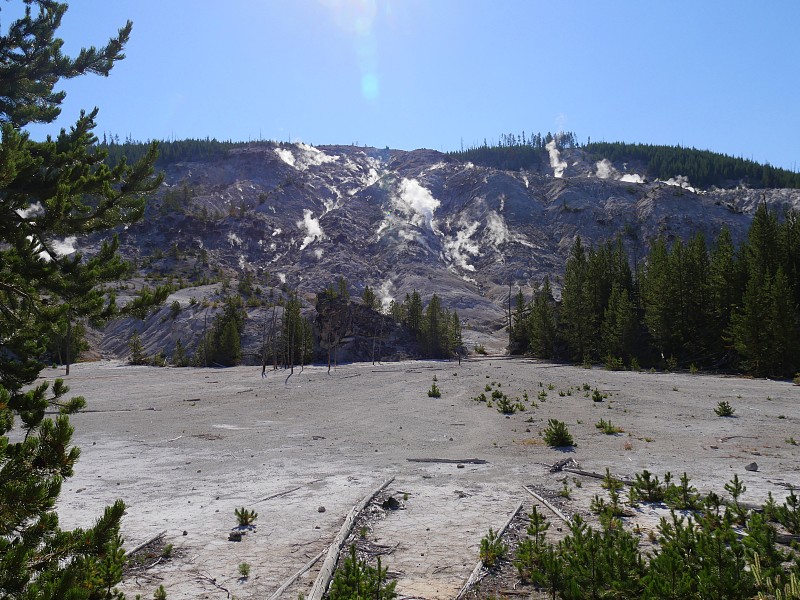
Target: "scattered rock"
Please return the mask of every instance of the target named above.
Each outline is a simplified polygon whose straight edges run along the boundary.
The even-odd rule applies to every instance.
[[[243,535],[244,534],[240,531],[231,531],[229,534],[228,540],[231,541],[237,542],[241,542]]]
[[[457,466],[458,469],[462,469],[465,468],[465,465],[461,463],[458,463]]]
[[[183,536],[187,536],[188,535],[188,531],[184,530],[182,534]]]
[[[744,467],[746,471],[750,471],[753,472],[758,471],[758,466],[756,462],[752,462]]]
[[[319,506],[317,510],[318,510],[318,513],[322,513],[326,512],[326,508],[323,506]]]
[[[392,496],[388,497],[382,504],[382,508],[389,510],[396,510],[400,508],[400,502]]]

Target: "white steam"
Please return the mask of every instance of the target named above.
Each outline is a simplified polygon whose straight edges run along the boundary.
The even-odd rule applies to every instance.
[[[424,223],[427,227],[432,229],[433,216],[436,209],[440,206],[440,202],[432,196],[429,190],[422,186],[415,179],[404,179],[401,182],[399,187],[398,194],[395,198],[395,204],[396,208],[404,213],[412,224],[416,226],[420,226]]]
[[[509,231],[503,217],[494,211],[490,211],[487,217],[487,223],[485,231],[489,242],[496,248],[500,245],[508,241],[510,237]]]
[[[384,312],[388,312],[391,303],[394,299],[394,286],[391,280],[385,280],[381,285],[377,294],[380,298]]]
[[[313,217],[313,211],[305,208],[303,212],[304,214],[303,219],[296,222],[298,228],[306,231],[306,235],[300,247],[300,251],[304,249],[316,239],[320,239],[324,238],[324,233],[320,225],[319,220]]]
[[[618,172],[609,160],[604,158],[596,163],[596,177],[603,179],[616,179],[618,176]]]
[[[276,148],[275,152],[281,160],[300,171],[304,171],[311,166],[317,166],[338,160],[339,156],[335,155],[329,155],[322,151],[312,146],[303,143],[299,143],[294,145],[295,152],[287,148]]]
[[[620,181],[625,182],[641,184],[645,183],[644,179],[641,175],[637,174],[624,174],[620,179]]]
[[[44,209],[39,201],[37,201],[29,206],[27,209],[17,209],[17,214],[24,219],[37,216],[44,213]]]
[[[479,226],[479,222],[475,222],[464,229],[457,231],[455,239],[444,241],[443,246],[445,256],[456,266],[463,270],[471,271],[475,271],[475,267],[467,262],[470,256],[478,256],[480,252],[478,243],[470,239],[476,232]]]
[[[62,240],[54,240],[51,245],[54,252],[59,256],[66,256],[75,252],[76,250],[76,244],[77,240],[75,236],[70,236]]]
[[[691,187],[687,176],[679,175],[663,182],[667,185],[679,187],[687,190],[692,192],[696,192],[695,188]]]
[[[604,158],[596,163],[596,171],[595,176],[601,179],[608,179],[617,180],[623,182],[642,184],[646,182],[641,175],[633,173],[628,173],[621,175],[609,160]]]
[[[565,170],[568,166],[568,164],[560,158],[560,154],[556,146],[555,140],[553,140],[545,146],[549,154],[550,164],[554,171],[554,177],[558,178],[562,178]]]

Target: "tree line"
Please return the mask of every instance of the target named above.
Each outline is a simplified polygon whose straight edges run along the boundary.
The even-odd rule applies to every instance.
[[[566,132],[526,135],[524,131],[520,134],[500,134],[497,143],[488,144],[485,139],[483,144],[448,153],[452,157],[484,166],[504,170],[535,170],[550,164],[546,146],[553,141],[557,149],[579,148],[585,151],[594,162],[605,158],[615,163],[628,162],[640,162],[649,177],[665,180],[679,176],[686,176],[692,185],[704,188],[712,186],[724,187],[732,185],[744,184],[754,188],[800,188],[800,173],[742,158],[705,150],[677,146],[614,142],[591,142],[581,145],[574,132]]]
[[[648,366],[744,371],[757,376],[791,377],[800,369],[800,219],[797,212],[787,212],[781,218],[762,204],[756,211],[745,242],[737,249],[727,228],[722,230],[710,247],[702,235],[669,243],[663,237],[655,241],[647,257],[635,268],[620,239],[587,249],[577,237],[567,260],[560,301],[555,301],[548,278],[528,301],[518,292],[511,322],[511,353],[528,353],[536,357],[589,363],[601,361],[614,368]]]
[[[664,180],[680,175],[687,176],[692,185],[705,188],[712,186],[722,187],[741,182],[753,188],[800,188],[800,173],[795,172],[746,159],[705,150],[664,145],[632,144],[621,142],[595,142],[587,144],[582,148],[596,159],[605,158],[613,162],[630,161],[640,161],[646,164],[647,173],[652,177]]]

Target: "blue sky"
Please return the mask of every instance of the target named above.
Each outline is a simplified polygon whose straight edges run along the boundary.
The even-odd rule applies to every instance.
[[[499,133],[573,130],[580,139],[693,145],[793,169],[800,169],[800,97],[798,83],[800,1],[672,0],[539,2],[534,0],[216,0],[73,0],[60,32],[67,51],[74,52],[82,45],[101,44],[129,18],[135,23],[126,59],[117,65],[109,78],[84,77],[61,84],[68,94],[59,125],[31,128],[37,138],[72,123],[81,108],[100,107],[98,130],[140,140],[195,137],[240,140],[259,138],[320,144],[351,143],[406,149],[425,147],[444,151],[496,139]],[[0,3],[0,20],[5,31],[16,2]]]

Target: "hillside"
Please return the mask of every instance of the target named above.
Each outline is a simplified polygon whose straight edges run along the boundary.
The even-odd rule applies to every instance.
[[[509,286],[529,294],[547,274],[553,279],[556,295],[568,252],[578,234],[588,245],[620,236],[631,255],[642,258],[655,238],[684,239],[699,231],[712,238],[726,225],[737,242],[743,239],[756,205],[763,201],[778,211],[800,207],[800,191],[787,189],[695,189],[692,180],[676,176],[664,181],[632,172],[632,163],[601,158],[581,148],[545,149],[548,160],[531,169],[501,170],[430,150],[402,151],[358,147],[271,143],[194,145],[186,141],[183,149],[165,144],[165,184],[149,204],[144,221],[120,233],[121,249],[151,284],[170,280],[184,286],[208,283],[206,287],[185,289],[172,297],[184,310],[177,320],[166,319],[166,308],[144,326],[128,321],[109,327],[101,346],[112,355],[126,354],[127,333],[134,326],[142,331],[149,350],[163,349],[169,354],[179,336],[188,345],[208,320],[208,309],[224,280],[234,285],[248,272],[263,290],[297,289],[310,312],[314,294],[342,276],[356,297],[369,284],[385,306],[417,289],[425,301],[436,292],[445,307],[457,311],[464,325],[466,344],[482,343],[499,352],[506,345],[504,328]],[[258,346],[264,309],[255,301],[248,309],[247,343],[253,350]],[[91,251],[94,241],[84,240],[77,246]]]

